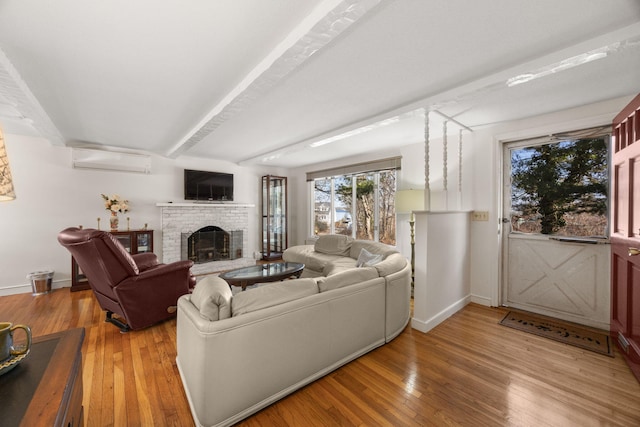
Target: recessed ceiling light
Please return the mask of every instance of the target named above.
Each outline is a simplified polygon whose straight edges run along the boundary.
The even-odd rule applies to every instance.
[[[365,126],[351,130],[335,136],[317,141],[309,144],[309,147],[316,148],[333,142],[351,137],[360,134],[382,127],[387,126],[391,124],[396,123],[400,121],[400,116],[395,116],[390,118]]]
[[[607,46],[565,59],[557,63],[546,66],[532,72],[521,74],[507,80],[506,84],[510,87],[562,71],[576,67],[606,57],[609,51],[616,49],[619,45],[619,43],[612,44],[614,45]]]

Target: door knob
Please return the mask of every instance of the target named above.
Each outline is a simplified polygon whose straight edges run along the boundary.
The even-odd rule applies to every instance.
[[[628,250],[628,255],[631,256],[635,256],[640,254],[640,249],[631,247],[629,247]]]

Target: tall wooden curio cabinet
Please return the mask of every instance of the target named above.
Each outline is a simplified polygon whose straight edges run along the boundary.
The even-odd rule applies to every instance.
[[[281,257],[288,244],[287,221],[287,178],[268,175],[262,177],[262,260],[268,260],[277,259]]]

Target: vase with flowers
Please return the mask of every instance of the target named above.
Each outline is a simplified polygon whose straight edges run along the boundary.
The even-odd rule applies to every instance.
[[[111,231],[118,231],[118,213],[126,213],[129,209],[128,204],[128,200],[124,200],[118,194],[110,195],[100,194],[104,200],[106,210],[110,211],[110,225]]]

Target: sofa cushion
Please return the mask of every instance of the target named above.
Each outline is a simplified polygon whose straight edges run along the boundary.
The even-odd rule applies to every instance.
[[[208,276],[198,282],[190,298],[192,303],[199,311],[201,316],[211,321],[221,320],[231,317],[231,307],[232,293],[227,282],[217,276]]]
[[[379,277],[377,270],[373,267],[364,267],[360,268],[354,268],[326,277],[316,278],[320,292],[324,292],[363,282],[372,279]]]
[[[312,270],[318,273],[322,273],[325,266],[331,262],[341,257],[338,256],[315,252],[313,245],[302,245],[300,246],[294,246],[285,250],[283,254],[283,260],[287,262],[296,262],[305,264],[305,268],[303,272],[303,276],[308,270]]]
[[[316,252],[332,255],[345,256],[349,256],[351,245],[354,240],[353,238],[345,235],[323,235],[318,238],[314,244],[314,248]]]
[[[351,245],[349,254],[346,255],[357,260],[363,248],[367,250],[369,253],[376,254],[381,254],[383,258],[393,253],[397,253],[396,249],[392,247],[385,244],[371,241],[363,240],[355,240]]]
[[[378,263],[383,260],[383,255],[379,254],[373,254],[368,251],[364,248],[362,248],[356,262],[356,267],[372,266]]]
[[[342,272],[356,267],[356,260],[349,257],[336,257],[335,259],[326,264],[321,275],[328,276]]]
[[[385,277],[389,275],[402,270],[407,265],[408,261],[402,254],[398,253],[394,253],[389,255],[382,261],[374,265],[380,277]]]
[[[311,278],[303,278],[297,279],[287,280],[280,282],[262,284],[258,287],[238,293],[233,297],[231,305],[232,317],[237,316],[258,310],[278,305],[318,293],[318,286],[315,279]]]

